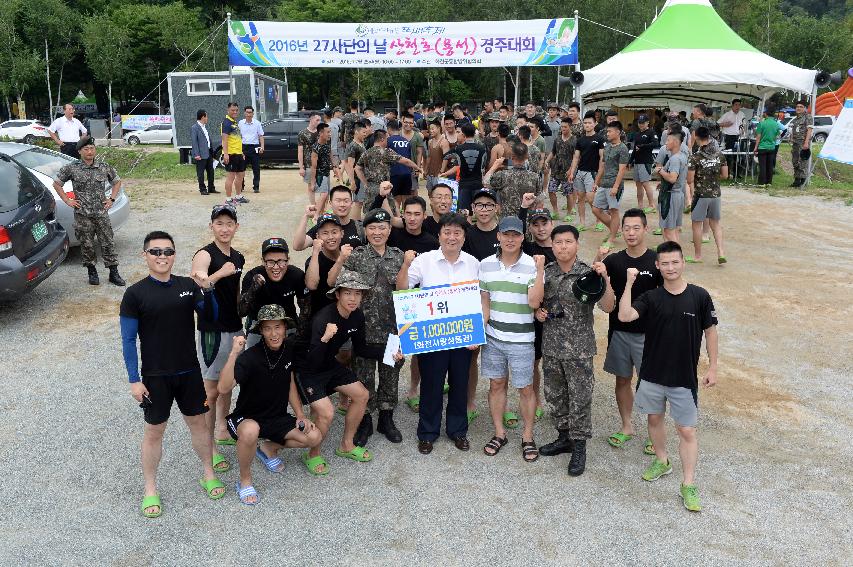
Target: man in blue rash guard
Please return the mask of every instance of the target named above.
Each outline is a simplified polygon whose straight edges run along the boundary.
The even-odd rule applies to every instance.
[[[129,378],[131,394],[143,408],[145,423],[141,459],[145,486],[141,510],[145,517],[154,518],[161,515],[162,508],[155,481],[162,453],[162,443],[173,400],[177,402],[191,433],[192,445],[202,462],[203,474],[200,484],[211,499],[221,499],[226,487],[215,477],[211,462],[212,454],[210,432],[204,420],[208,407],[196,352],[194,310],[205,320],[216,321],[218,314],[218,306],[208,277],[191,278],[172,275],[175,253],[174,239],[163,231],[153,231],[144,238],[143,255],[149,269],[149,275],[126,289],[120,307],[120,319],[123,355]],[[140,379],[136,343],[139,335],[142,366]]]

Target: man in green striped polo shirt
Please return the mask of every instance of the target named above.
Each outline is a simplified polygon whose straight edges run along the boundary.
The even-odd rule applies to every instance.
[[[534,345],[534,310],[541,304],[544,294],[544,256],[538,255],[532,257],[522,252],[524,233],[523,222],[518,217],[505,217],[498,226],[499,251],[481,261],[479,273],[482,305],[487,343],[481,353],[481,374],[490,380],[489,399],[490,410],[496,433],[484,448],[485,455],[495,456],[507,442],[504,418],[506,408],[508,380],[511,376],[513,386],[519,390],[521,412],[524,423],[521,446],[523,459],[528,462],[537,461],[539,454],[533,436],[533,430],[536,401],[533,385]]]

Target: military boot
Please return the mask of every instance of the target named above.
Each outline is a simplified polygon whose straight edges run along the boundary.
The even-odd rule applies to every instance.
[[[99,285],[100,281],[99,280],[99,276],[97,270],[95,266],[87,266],[88,274],[88,280],[90,285]]]
[[[384,434],[389,441],[393,443],[400,443],[403,438],[401,433],[396,426],[393,419],[393,410],[380,410],[376,432]]]
[[[365,413],[357,429],[353,440],[355,445],[358,446],[365,447],[369,438],[373,433],[373,423],[371,414]]]
[[[585,470],[586,458],[586,440],[576,440],[574,443],[572,455],[568,467],[568,475],[573,476],[581,476]]]
[[[569,437],[569,433],[565,431],[558,431],[559,434],[558,439],[539,448],[540,455],[547,456],[553,456],[566,453],[571,453],[573,449],[573,442]]]
[[[114,285],[122,287],[126,285],[125,281],[119,274],[117,266],[109,266],[109,276],[108,281]]]

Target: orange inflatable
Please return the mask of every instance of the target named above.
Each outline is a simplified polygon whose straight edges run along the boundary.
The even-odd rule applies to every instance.
[[[839,116],[846,98],[853,98],[853,68],[848,70],[848,75],[846,80],[838,90],[825,93],[817,97],[815,115],[828,115]]]

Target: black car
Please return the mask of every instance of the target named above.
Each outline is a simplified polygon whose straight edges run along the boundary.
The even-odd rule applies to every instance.
[[[4,154],[0,154],[0,301],[9,301],[19,297],[46,279],[66,257],[69,246],[67,231],[57,221],[55,211],[56,205],[54,197],[29,171]]]
[[[265,150],[260,159],[261,163],[297,163],[298,139],[299,132],[307,127],[309,121],[305,118],[289,117],[276,119],[263,123],[265,143]]]

